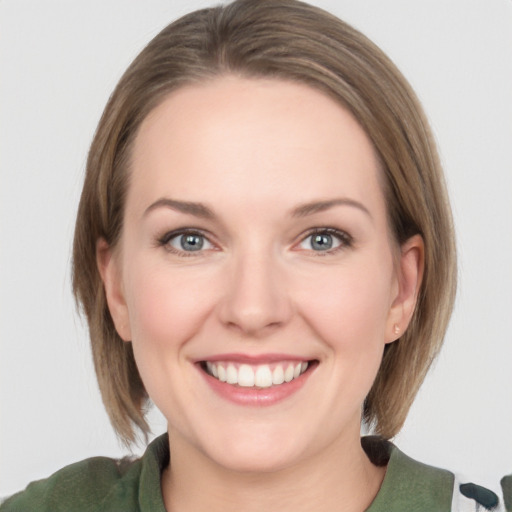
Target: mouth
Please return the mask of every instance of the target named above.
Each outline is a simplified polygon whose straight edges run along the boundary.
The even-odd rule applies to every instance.
[[[285,360],[262,364],[254,364],[242,363],[235,361],[210,361],[206,360],[199,363],[200,368],[211,377],[222,383],[224,383],[241,388],[254,388],[259,389],[272,388],[282,386],[298,379],[307,372],[311,370],[319,361],[313,360],[307,360],[297,361]]]

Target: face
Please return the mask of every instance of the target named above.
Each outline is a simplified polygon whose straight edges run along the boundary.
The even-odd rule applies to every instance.
[[[407,277],[415,265],[414,251],[396,248],[390,238],[378,164],[369,139],[349,112],[317,90],[295,83],[225,77],[204,84],[186,87],[174,92],[143,121],[134,145],[131,175],[121,239],[114,251],[100,244],[99,261],[111,312],[121,338],[132,341],[137,365],[150,397],[167,418],[172,446],[205,458],[227,468],[242,470],[274,470],[307,460],[359,438],[361,406],[376,376],[385,344],[396,338],[395,327],[405,328],[407,310]]]

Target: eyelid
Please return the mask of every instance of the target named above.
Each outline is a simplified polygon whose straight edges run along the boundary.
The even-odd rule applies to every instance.
[[[155,245],[162,247],[170,253],[185,257],[206,255],[207,252],[220,250],[219,244],[214,241],[214,236],[207,230],[196,228],[185,227],[167,231],[161,236],[157,236]],[[345,231],[337,228],[329,227],[314,227],[301,234],[298,241],[293,246],[297,247],[310,237],[319,234],[327,234],[337,238],[339,242],[339,246],[322,251],[316,251],[312,249],[301,249],[317,256],[325,256],[334,254],[342,250],[352,247],[353,243],[353,237]],[[169,242],[173,239],[183,235],[197,235],[205,238],[212,247],[195,251],[183,251],[171,246]]]
[[[162,247],[170,253],[185,257],[194,257],[201,256],[210,251],[214,250],[218,250],[218,245],[212,240],[212,236],[209,232],[202,229],[186,227],[164,232],[164,234],[156,238],[156,245]],[[171,240],[184,235],[195,235],[203,237],[208,243],[212,245],[212,248],[201,249],[196,251],[184,251],[176,248],[170,245]]]
[[[304,249],[304,250],[312,253],[316,256],[324,256],[331,255],[348,248],[352,247],[353,243],[353,237],[348,233],[346,231],[331,227],[315,227],[302,234],[299,241],[296,245],[300,245],[310,237],[319,234],[327,234],[336,237],[340,242],[338,246],[324,251],[316,251],[312,249]]]

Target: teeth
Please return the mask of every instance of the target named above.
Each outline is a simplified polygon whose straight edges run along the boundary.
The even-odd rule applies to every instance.
[[[284,371],[281,365],[277,365],[272,374],[272,382],[274,385],[278,385],[283,383],[284,381]]]
[[[238,376],[238,382],[239,386],[246,387],[254,387],[255,383],[255,375],[253,369],[248,365],[241,365],[239,369]]]
[[[285,382],[290,382],[292,379],[293,381],[294,373],[294,366],[290,364],[289,364],[284,373],[284,376]]]
[[[238,376],[236,368],[231,364],[227,366],[226,375],[226,382],[229,384],[237,384],[238,382]]]
[[[264,365],[258,367],[255,374],[255,385],[258,387],[269,387],[273,384],[272,377],[272,373],[268,365]]]
[[[217,367],[218,375],[218,379],[222,382],[226,382],[227,378],[226,375],[226,371],[224,367],[219,365]]]
[[[207,360],[206,367],[208,373],[222,382],[243,387],[250,387],[267,388],[272,386],[290,382],[298,377],[308,369],[308,362],[290,363],[281,363],[273,364],[273,370],[268,364],[253,366],[246,364],[237,365],[234,363],[214,363]]]

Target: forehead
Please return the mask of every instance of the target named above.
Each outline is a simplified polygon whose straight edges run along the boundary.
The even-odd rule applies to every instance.
[[[135,141],[132,156],[132,177],[129,196],[154,200],[166,195],[192,201],[217,202],[238,199],[239,203],[253,202],[259,197],[277,201],[284,206],[297,202],[329,197],[333,194],[347,195],[356,200],[374,196],[382,205],[383,201],[379,178],[379,166],[372,144],[356,120],[346,109],[323,93],[304,84],[268,79],[250,79],[228,76],[198,85],[186,86],[170,94],[142,123]]]

